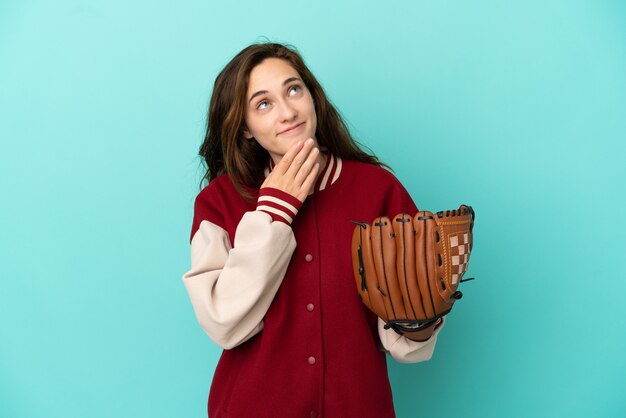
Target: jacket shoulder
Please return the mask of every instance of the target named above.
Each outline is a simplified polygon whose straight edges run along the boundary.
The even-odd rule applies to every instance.
[[[387,169],[374,164],[351,160],[344,160],[343,162],[345,169],[345,174],[349,177],[369,182],[369,180],[373,180],[377,183],[397,184],[399,181],[393,173]]]

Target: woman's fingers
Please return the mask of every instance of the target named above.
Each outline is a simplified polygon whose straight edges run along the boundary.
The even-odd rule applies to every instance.
[[[319,152],[319,148],[314,148],[310,150],[310,151],[305,160],[299,168],[294,177],[296,184],[303,184],[305,180],[308,176],[312,169],[316,163]],[[292,164],[293,167],[295,164]]]
[[[317,160],[320,150],[315,146],[315,140],[309,139],[304,142],[300,141],[295,144],[289,149],[270,173],[263,183],[262,187],[272,187],[283,191],[295,197],[302,202],[306,199],[315,181],[319,168],[319,164]]]
[[[286,152],[274,169],[274,171],[278,171],[280,173],[286,173],[305,144],[306,143],[302,141],[298,141]]]
[[[300,169],[307,159],[307,158],[314,147],[314,141],[310,138],[303,143],[301,148],[291,161],[288,161],[289,165],[287,169],[286,174],[294,178]]]
[[[306,194],[305,197],[308,196],[308,195],[314,184],[318,173],[320,168],[320,164],[316,162],[308,174],[304,181],[302,185],[302,188]]]

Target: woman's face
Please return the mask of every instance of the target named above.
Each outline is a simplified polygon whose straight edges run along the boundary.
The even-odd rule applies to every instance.
[[[276,164],[292,145],[299,140],[315,139],[317,121],[313,98],[298,73],[287,61],[275,58],[268,58],[253,68],[249,76],[245,121],[247,128],[244,132],[245,137],[256,140],[269,153]]]

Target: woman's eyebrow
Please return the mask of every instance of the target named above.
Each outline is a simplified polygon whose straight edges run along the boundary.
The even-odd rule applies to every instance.
[[[284,86],[294,81],[302,81],[300,78],[296,77],[289,77],[291,78],[287,78],[283,83],[283,87]]]
[[[284,86],[294,81],[302,81],[300,78],[296,77],[289,77],[281,84]],[[260,95],[268,93],[268,91],[266,90],[261,90],[259,91],[258,91],[253,94],[252,95],[249,100],[249,103],[256,97]]]

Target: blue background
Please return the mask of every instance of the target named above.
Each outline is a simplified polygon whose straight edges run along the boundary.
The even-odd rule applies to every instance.
[[[220,351],[198,327],[180,277],[189,267],[189,235],[193,202],[202,173],[198,157],[213,80],[223,65],[239,50],[264,36],[296,45],[360,140],[392,166],[421,209],[441,210],[469,202],[478,212],[470,274],[479,279],[463,285],[465,296],[450,314],[431,362],[408,365],[389,363],[398,417],[626,417],[626,329],[624,325],[626,287],[620,262],[625,259],[623,223],[626,125],[626,3],[622,1],[415,1],[218,2],[200,1],[1,1],[0,8],[0,417],[204,417],[211,377]]]

